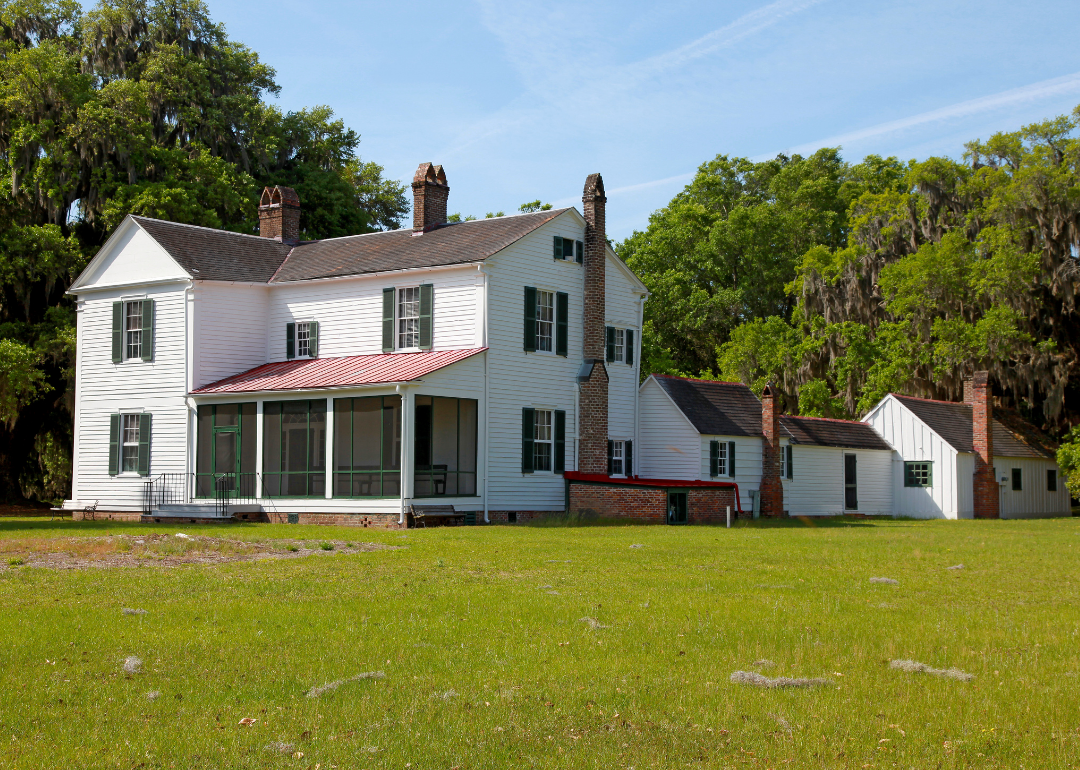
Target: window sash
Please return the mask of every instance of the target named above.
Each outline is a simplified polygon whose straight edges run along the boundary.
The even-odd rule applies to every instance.
[[[142,344],[143,318],[142,301],[130,301],[125,303],[124,328],[124,343],[125,359],[137,359],[142,357]]]
[[[905,463],[904,474],[905,472],[904,486],[913,488],[928,487],[932,487],[932,463],[928,461],[910,461]]]
[[[398,289],[397,315],[398,319],[397,336],[397,349],[419,348],[420,294],[420,287],[408,287]]]
[[[123,414],[121,430],[121,472],[138,472],[139,448],[140,433],[139,426],[140,414]]]
[[[536,331],[536,351],[553,352],[554,323],[555,319],[555,293],[550,291],[537,290]]]
[[[614,329],[614,362],[622,363],[625,359],[625,329]]]
[[[296,353],[297,357],[310,357],[310,324],[307,322],[300,322],[296,324]]]
[[[612,475],[625,475],[624,459],[625,457],[625,442],[618,440],[612,442]]]
[[[533,440],[534,456],[534,471],[551,471],[553,455],[553,412],[549,410],[538,410],[534,411],[534,436]]]

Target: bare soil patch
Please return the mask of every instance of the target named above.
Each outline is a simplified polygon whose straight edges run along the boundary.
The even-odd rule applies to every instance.
[[[296,540],[248,541],[179,533],[173,534],[123,535],[57,538],[25,538],[0,541],[0,571],[36,567],[62,570],[71,569],[154,566],[174,567],[189,564],[211,564],[361,553],[396,547],[372,543],[361,543],[336,540]]]

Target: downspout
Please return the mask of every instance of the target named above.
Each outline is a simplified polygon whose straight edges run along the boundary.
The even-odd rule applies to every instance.
[[[634,459],[633,476],[641,476],[637,471],[641,467],[642,451],[639,434],[640,418],[640,410],[639,401],[641,380],[640,376],[642,363],[641,359],[644,347],[643,342],[643,312],[646,296],[642,294],[639,298],[639,306],[637,344],[638,349],[634,351],[636,363],[634,389],[635,393],[634,416],[634,444],[636,457]]]

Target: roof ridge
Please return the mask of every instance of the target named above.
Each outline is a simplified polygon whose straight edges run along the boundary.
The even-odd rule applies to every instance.
[[[247,238],[251,238],[271,243],[276,243],[283,246],[288,245],[271,238],[266,238],[260,235],[246,233],[242,233],[221,228],[215,228],[178,222],[139,215],[129,214],[131,218],[137,221],[146,221],[167,224],[182,227],[202,230]]]
[[[870,428],[870,426],[863,422],[858,420],[849,420],[838,418],[833,418],[812,416],[794,415],[784,414],[780,415],[781,419],[785,417],[790,417],[801,420],[814,420],[836,422],[848,424],[864,425]]]
[[[939,399],[934,399],[890,392],[889,395],[899,398],[906,398],[925,402],[945,404],[957,406],[965,406],[970,407],[971,405],[964,402],[951,401]]]
[[[710,380],[657,373],[653,373],[649,375],[655,377],[659,377],[690,382],[699,382],[709,384],[734,385],[748,388],[750,387],[740,382]]]

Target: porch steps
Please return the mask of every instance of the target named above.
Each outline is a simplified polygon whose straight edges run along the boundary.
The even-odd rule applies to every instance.
[[[265,517],[262,512],[262,506],[258,504],[229,504],[226,515],[222,516],[214,503],[190,503],[187,504],[166,505],[154,510],[150,515],[144,514],[141,518],[142,523],[219,523],[235,521],[264,521]]]

